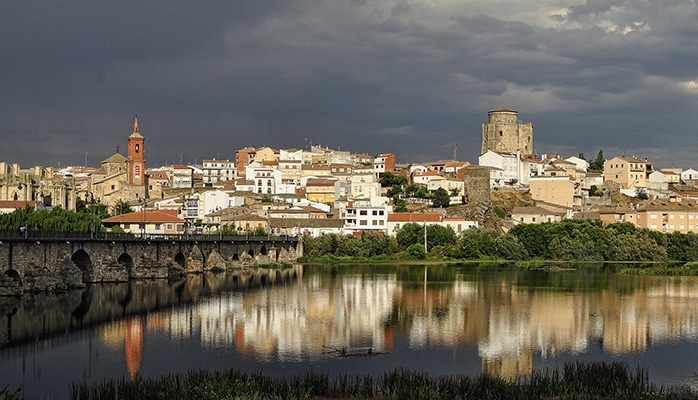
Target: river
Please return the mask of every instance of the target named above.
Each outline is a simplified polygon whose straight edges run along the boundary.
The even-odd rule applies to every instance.
[[[331,266],[298,266],[284,270],[253,270],[231,273],[191,275],[180,281],[152,280],[90,285],[86,289],[60,294],[41,293],[0,299],[0,389],[23,387],[23,398],[68,399],[70,383],[84,380],[95,382],[110,378],[153,377],[196,369],[238,369],[280,376],[313,371],[337,375],[377,373],[400,367],[441,375],[463,374],[476,376],[484,372],[508,378],[527,375],[534,369],[562,366],[567,361],[620,361],[649,368],[650,379],[657,384],[694,384],[698,366],[698,277],[619,276],[600,265],[561,270],[527,270],[511,266],[472,264],[403,265],[366,264]]]

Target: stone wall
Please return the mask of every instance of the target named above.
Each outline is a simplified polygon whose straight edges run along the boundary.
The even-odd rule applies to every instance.
[[[469,204],[489,204],[490,200],[490,169],[486,167],[470,166],[464,169],[464,193]]]

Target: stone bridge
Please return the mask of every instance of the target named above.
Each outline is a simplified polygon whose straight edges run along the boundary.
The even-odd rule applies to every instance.
[[[157,278],[166,278],[173,273],[199,272],[256,266],[281,262],[292,262],[302,255],[302,243],[298,237],[284,236],[245,236],[239,235],[223,237],[210,235],[184,236],[163,236],[139,238],[131,236],[102,233],[88,237],[43,237],[35,233],[21,237],[0,238],[0,272],[0,295],[18,295],[26,291],[55,291],[81,286],[85,283],[102,282],[124,282],[130,279]]]

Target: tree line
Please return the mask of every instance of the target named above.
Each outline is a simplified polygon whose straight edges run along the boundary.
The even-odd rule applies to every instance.
[[[637,228],[632,223],[617,223],[604,226],[600,220],[564,220],[560,222],[537,224],[519,224],[506,233],[486,228],[472,228],[457,235],[451,228],[434,225],[425,226],[414,223],[405,224],[396,233],[394,237],[367,232],[359,236],[331,234],[304,238],[304,254],[307,259],[315,259],[339,257],[368,258],[419,259],[456,260],[460,259],[505,260],[524,260],[539,259],[543,260],[594,261],[698,261],[698,235],[691,232],[684,234],[678,232],[666,233]]]
[[[0,214],[0,231],[18,231],[26,229],[30,231],[53,232],[90,232],[93,228],[97,231],[102,231],[101,220],[110,216],[133,212],[127,202],[119,201],[112,209],[111,215],[107,206],[93,201],[87,202],[79,198],[76,202],[76,211],[68,210],[57,207],[42,209],[36,209],[29,207],[15,209],[12,213]]]

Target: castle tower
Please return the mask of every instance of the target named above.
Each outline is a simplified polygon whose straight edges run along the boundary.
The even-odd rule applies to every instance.
[[[533,124],[530,122],[522,122],[518,120],[518,112],[503,106],[488,112],[489,122],[482,125],[482,142],[481,155],[490,150],[501,152],[527,154],[533,154]]]
[[[146,161],[144,157],[144,137],[140,135],[137,116],[135,117],[133,132],[128,138],[128,152],[127,156],[128,172],[128,182],[131,187],[132,192],[138,193],[138,197],[147,197],[146,191],[145,189],[147,184],[145,175]]]

